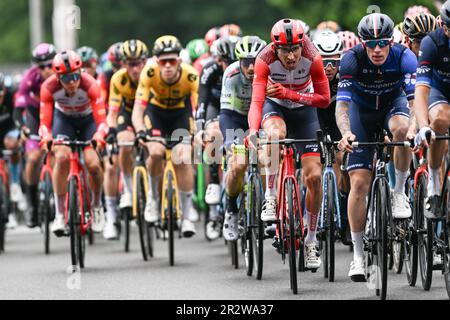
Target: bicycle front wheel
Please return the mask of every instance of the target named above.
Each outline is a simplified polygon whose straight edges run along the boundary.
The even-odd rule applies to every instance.
[[[78,194],[78,183],[76,179],[72,178],[69,183],[68,195],[69,197],[68,211],[69,223],[70,239],[71,259],[72,267],[74,272],[76,271],[80,260],[80,249],[80,208]]]
[[[167,197],[166,204],[167,204],[166,213],[168,232],[169,242],[168,240],[169,250],[169,260],[170,266],[174,266],[174,258],[175,226],[175,211],[176,209],[174,205],[174,198],[173,179],[172,175],[169,171],[167,178],[168,179],[167,184],[167,189],[166,193]]]
[[[376,202],[376,232],[377,236],[376,255],[377,277],[377,294],[379,293],[381,300],[385,300],[387,293],[388,258],[388,247],[389,241],[388,236],[389,210],[388,206],[390,205],[388,195],[386,191],[388,186],[385,180],[379,180],[377,186],[375,204]]]
[[[289,256],[290,279],[291,283],[291,288],[294,294],[298,293],[297,273],[296,256],[296,220],[297,216],[295,211],[299,209],[297,204],[294,204],[296,194],[294,189],[294,185],[292,181],[288,180],[285,186],[285,192],[287,207],[286,207],[288,211],[287,214],[288,219],[284,220],[286,224],[286,229],[287,245]]]
[[[6,225],[8,218],[9,197],[7,193],[7,190],[3,177],[0,177],[0,252],[3,252],[5,247],[5,243]]]
[[[137,206],[136,207],[137,220],[142,256],[145,262],[149,259],[147,254],[148,250],[147,243],[147,232],[148,228],[147,223],[144,218],[145,206],[147,202],[147,194],[145,188],[145,183],[144,181],[147,177],[143,175],[140,169],[138,168],[135,173],[135,187],[136,197],[133,205]]]
[[[255,176],[253,176],[250,182],[250,187],[249,204],[251,227],[252,238],[253,244],[254,262],[256,274],[256,280],[262,280],[263,266],[264,240],[264,222],[260,219],[260,215],[262,210],[261,205],[261,196],[262,198],[260,180]]]

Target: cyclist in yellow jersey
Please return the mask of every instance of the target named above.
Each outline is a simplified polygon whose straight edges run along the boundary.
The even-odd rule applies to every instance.
[[[173,36],[162,36],[156,40],[153,50],[155,57],[154,61],[147,65],[142,72],[134,106],[132,119],[134,127],[137,133],[137,137],[143,139],[148,135],[156,137],[177,139],[181,136],[190,136],[194,134],[193,108],[196,108],[198,97],[198,73],[194,68],[182,62],[180,57],[181,45],[178,39]],[[189,237],[195,234],[195,225],[188,219],[192,206],[192,194],[194,181],[191,163],[191,139],[185,139],[185,141],[174,148],[173,153],[175,169],[178,179],[178,184],[181,207],[183,213],[182,232],[185,237]],[[150,185],[148,199],[145,212],[145,220],[151,223],[158,221],[160,200],[158,188],[163,170],[163,162],[165,154],[165,149],[160,143],[147,143],[149,154],[147,165],[149,172]]]
[[[110,144],[117,142],[125,142],[134,141],[135,137],[131,119],[135,96],[138,85],[141,72],[144,67],[149,54],[148,48],[142,41],[133,39],[124,42],[121,48],[121,55],[124,61],[123,68],[116,72],[111,79],[109,98],[109,112],[107,118],[108,125],[110,128],[106,141]],[[104,230],[104,237],[107,239],[117,239],[118,232],[116,224],[117,216],[117,211],[116,209],[118,190],[117,160],[115,156],[112,166],[107,158],[105,162],[106,175],[104,184],[107,213],[107,223]],[[128,208],[132,206],[132,183],[133,149],[130,147],[121,147],[119,151],[118,161],[120,169],[123,175],[124,192],[120,200],[120,208]]]

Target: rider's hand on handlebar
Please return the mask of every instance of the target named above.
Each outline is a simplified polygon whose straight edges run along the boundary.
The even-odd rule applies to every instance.
[[[245,137],[244,142],[246,148],[250,149],[257,150],[257,146],[256,142],[258,137],[258,131],[250,129],[249,135]]]
[[[149,137],[147,132],[144,130],[140,130],[142,131],[137,132],[136,137],[137,140],[141,142],[147,142]]]
[[[108,134],[105,139],[108,144],[113,144],[117,143],[117,132],[116,128],[110,127],[109,130]]]
[[[355,141],[356,139],[356,137],[352,132],[348,131],[343,136],[340,142],[339,143],[338,148],[340,151],[352,153],[353,152],[353,148],[351,142]]]
[[[428,139],[431,138],[430,140],[436,139],[435,138],[435,134],[433,130],[431,128],[427,127],[423,127],[415,137],[415,142],[416,148],[428,147],[429,146]]]

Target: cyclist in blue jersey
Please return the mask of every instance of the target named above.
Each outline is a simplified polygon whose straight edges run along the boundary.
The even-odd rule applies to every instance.
[[[418,126],[420,130],[416,137],[416,143],[423,146],[427,146],[425,135],[427,131],[432,130],[432,134],[442,135],[448,132],[450,124],[450,29],[450,1],[446,1],[443,5],[440,11],[442,26],[431,33],[422,40],[420,48],[419,59],[419,66],[417,70],[417,82],[415,91],[416,101],[415,113],[416,112]],[[436,141],[431,144],[428,160],[429,164],[429,175],[428,196],[425,213],[429,218],[433,218],[442,214],[439,209],[441,184],[440,177],[440,169],[444,155],[446,142],[442,141]]]
[[[387,15],[379,13],[374,13],[363,17],[358,26],[358,33],[363,43],[353,48],[344,55],[341,62],[336,111],[337,124],[342,134],[342,139],[339,146],[340,150],[350,151],[348,166],[351,186],[348,202],[348,213],[354,250],[354,258],[350,267],[349,277],[354,281],[365,281],[363,241],[364,228],[366,219],[366,198],[370,186],[372,171],[373,149],[357,148],[353,149],[349,141],[373,141],[378,126],[382,126],[392,134],[394,141],[403,141],[408,137],[415,137],[415,120],[410,118],[410,105],[412,106],[414,98],[414,87],[417,64],[417,58],[411,50],[399,44],[393,43],[394,22]],[[393,195],[393,217],[398,219],[411,217],[411,211],[407,197],[404,192],[411,156],[411,152],[406,148],[397,148],[394,152],[394,162],[396,174],[396,183]]]

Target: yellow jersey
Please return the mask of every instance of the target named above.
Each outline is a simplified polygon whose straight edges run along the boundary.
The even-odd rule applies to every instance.
[[[134,84],[131,80],[126,69],[125,68],[119,70],[112,76],[110,86],[109,102],[108,105],[110,110],[119,111],[122,106],[124,106],[127,112],[132,112],[137,88],[137,84]]]
[[[141,101],[143,105],[147,105],[148,102],[161,108],[166,109],[181,109],[186,107],[185,99],[190,96],[193,109],[197,108],[199,81],[198,72],[192,66],[182,63],[180,67],[181,68],[179,80],[173,84],[169,85],[162,80],[159,65],[155,62],[151,62],[142,71],[138,88],[136,92],[136,100]]]

